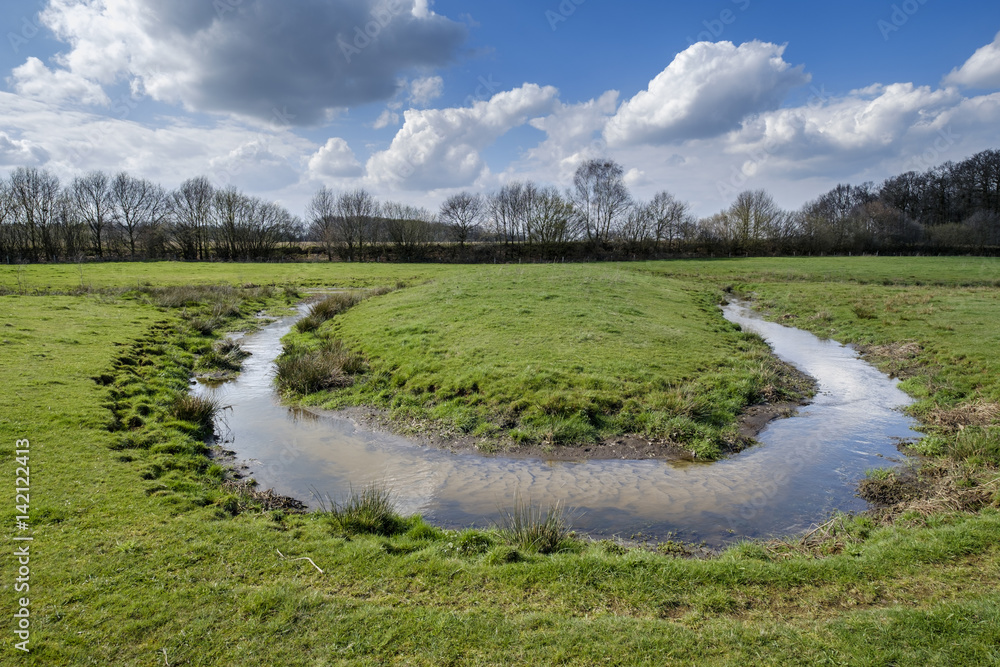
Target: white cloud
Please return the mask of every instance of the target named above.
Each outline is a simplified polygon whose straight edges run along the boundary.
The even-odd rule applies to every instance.
[[[77,102],[88,105],[98,105],[107,106],[111,102],[100,85],[73,72],[63,69],[50,70],[39,58],[29,57],[24,64],[13,69],[9,81],[17,93],[29,97],[53,103],[66,102]]]
[[[596,98],[580,104],[559,104],[552,115],[534,119],[529,123],[535,128],[545,132],[547,136],[543,142],[528,152],[528,159],[553,165],[560,179],[564,180],[572,175],[579,164],[587,159],[601,155],[605,152],[604,141],[600,136],[610,117],[616,111],[619,92],[611,90]]]
[[[290,169],[295,169],[296,179],[302,158],[317,150],[314,143],[285,130],[264,133],[242,124],[226,121],[198,127],[183,119],[168,120],[159,128],[128,120],[121,120],[83,111],[68,110],[10,93],[0,92],[0,127],[19,138],[13,142],[27,156],[35,156],[33,163],[50,169],[61,178],[69,178],[93,169],[112,171],[125,170],[171,187],[190,177],[204,175],[221,187],[231,184],[260,191],[272,190],[277,181],[287,182]],[[277,169],[277,179],[271,177],[270,169]],[[17,164],[32,163],[27,159]]]
[[[266,192],[280,189],[297,181],[299,177],[297,170],[293,168],[287,159],[272,152],[265,141],[259,137],[235,148],[224,156],[211,159],[209,165],[216,181],[227,185],[231,184],[257,192]]]
[[[341,138],[334,137],[327,140],[326,144],[310,157],[308,164],[309,171],[317,178],[328,177],[339,178],[360,176],[364,170],[346,141]]]
[[[439,98],[443,94],[444,84],[443,79],[439,76],[433,76],[416,79],[409,84],[409,98],[411,103],[418,106],[425,106],[434,100]]]
[[[953,89],[933,89],[906,84],[875,85],[820,104],[778,110],[762,114],[748,121],[728,139],[728,152],[756,153],[787,161],[789,168],[802,172],[830,169],[837,164],[844,166],[878,157],[885,157],[899,151],[910,137],[935,133],[940,129],[942,114],[960,104],[963,98]]]
[[[383,129],[390,126],[397,126],[400,120],[399,115],[390,109],[385,109],[374,122],[372,126],[375,129]]]
[[[736,47],[730,42],[701,42],[693,45],[676,56],[669,66],[650,82],[649,87],[624,103],[608,125],[605,134],[610,146],[620,146],[647,143],[660,144],[714,136],[738,127],[740,122],[750,115],[778,107],[789,91],[810,81],[810,76],[804,73],[802,67],[793,67],[783,59],[784,46],[754,41]]]
[[[247,2],[209,2],[205,0],[50,0],[40,15],[42,23],[71,48],[56,59],[61,68],[48,76],[33,63],[29,69],[49,79],[71,76],[100,86],[121,80],[159,101],[183,105],[189,110],[230,113],[272,122],[278,109],[289,124],[301,126],[324,122],[330,110],[390,99],[399,91],[398,76],[416,68],[440,67],[453,61],[467,34],[466,26],[431,12],[425,0],[327,0],[323,2],[293,3],[270,0]]]
[[[30,141],[14,139],[4,132],[0,132],[0,165],[13,167],[22,166],[35,166],[45,163],[49,158],[48,152],[42,147]]]
[[[475,102],[471,107],[405,111],[404,123],[387,150],[372,155],[367,164],[368,177],[375,183],[391,184],[408,189],[434,189],[465,186],[474,182],[488,169],[480,153],[511,129],[524,124],[534,117],[552,112],[559,92],[553,87],[541,87],[535,84],[525,84],[519,88],[497,94],[491,100]]]
[[[998,33],[992,43],[980,48],[959,68],[954,69],[944,80],[945,84],[970,88],[993,89],[1000,89],[1000,33]]]

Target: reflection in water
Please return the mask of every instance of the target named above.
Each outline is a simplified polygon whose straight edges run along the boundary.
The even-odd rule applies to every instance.
[[[283,407],[272,389],[273,360],[280,351],[280,340],[297,318],[287,317],[242,340],[244,348],[252,353],[238,379],[215,388],[199,387],[194,391],[212,395],[231,408],[221,429],[239,458],[246,460],[254,477],[263,487],[310,502],[313,488],[338,499],[350,486],[385,480],[398,495],[403,513],[420,513],[433,523],[450,528],[491,524],[500,505],[509,506],[516,492],[544,505],[559,501],[576,510],[574,528],[595,536],[643,536],[652,539],[668,536],[718,546],[740,537],[766,537],[802,531],[834,510],[860,511],[866,504],[854,496],[855,485],[867,468],[882,467],[899,458],[894,439],[920,437],[899,409],[910,401],[894,382],[858,358],[853,350],[805,332],[762,321],[738,303],[724,308],[726,318],[762,335],[781,357],[818,380],[816,399],[792,418],[775,421],[757,437],[762,444],[718,463],[671,463],[659,461],[623,461],[553,462],[458,454],[420,446],[401,437],[357,429],[350,420]]]

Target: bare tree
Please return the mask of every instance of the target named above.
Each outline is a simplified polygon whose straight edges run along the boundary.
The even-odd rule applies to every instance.
[[[781,221],[783,213],[768,193],[763,189],[742,191],[738,196],[736,200],[726,212],[728,223],[731,229],[731,238],[737,244],[747,249],[757,246],[761,242],[774,236],[777,226]]]
[[[624,180],[624,169],[616,162],[604,159],[592,159],[581,165],[575,173],[573,199],[574,206],[587,240],[593,242],[607,242],[621,223],[631,204],[631,198]]]
[[[430,224],[432,220],[431,214],[426,210],[394,202],[386,202],[383,206],[383,212],[386,235],[389,242],[393,244],[399,251],[401,256],[408,259],[412,257],[416,249],[429,241],[431,234]]]
[[[323,186],[313,197],[308,205],[306,215],[309,228],[309,234],[312,239],[322,243],[329,262],[333,260],[333,253],[337,243],[337,220],[338,212],[336,195],[328,186]]]
[[[112,214],[115,221],[124,233],[130,256],[134,258],[136,254],[136,246],[141,234],[151,228],[160,226],[167,212],[167,195],[161,186],[145,179],[134,177],[125,172],[119,172],[111,182],[109,190]]]
[[[367,191],[362,188],[341,194],[336,201],[338,214],[336,219],[337,239],[346,252],[350,261],[364,257],[366,245],[374,244],[378,237],[378,220],[380,206],[376,199]]]
[[[211,222],[214,187],[206,177],[197,177],[186,181],[170,195],[170,210],[172,215],[174,235],[181,249],[184,259],[208,259],[210,250],[209,237],[209,227]]]
[[[544,188],[533,191],[528,208],[528,214],[529,242],[534,241],[540,243],[558,243],[570,240],[571,232],[571,221],[573,213],[573,206],[554,188]]]
[[[675,243],[685,236],[694,223],[693,217],[690,213],[689,205],[676,199],[673,195],[666,191],[661,191],[655,195],[652,201],[647,204],[647,208],[651,221],[654,239],[657,245],[666,242],[668,252],[675,248]]]
[[[636,201],[628,210],[620,227],[618,234],[622,241],[634,247],[645,246],[653,241],[654,227],[650,208],[648,204]]]
[[[463,246],[480,226],[485,207],[482,195],[463,192],[450,197],[442,204],[440,212],[440,220],[451,227],[454,240]]]
[[[71,187],[74,203],[82,219],[88,227],[90,233],[91,245],[98,258],[103,258],[105,250],[105,234],[112,220],[112,208],[110,186],[110,179],[106,173],[99,171],[92,171],[84,176],[75,178]]]
[[[19,223],[24,231],[26,253],[31,261],[37,261],[40,257],[50,261],[57,259],[58,249],[53,231],[53,222],[57,213],[56,204],[61,191],[58,178],[49,172],[32,167],[20,167],[11,173],[9,182],[13,207]]]
[[[234,260],[241,256],[247,230],[248,219],[251,213],[249,209],[250,205],[249,199],[234,186],[231,185],[227,188],[215,191],[212,201],[212,214],[215,250],[223,259]]]

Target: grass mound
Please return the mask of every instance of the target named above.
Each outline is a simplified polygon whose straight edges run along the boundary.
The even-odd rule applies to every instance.
[[[341,314],[321,331],[368,359],[368,373],[350,383],[319,352],[321,337],[311,332],[312,324],[288,338],[288,369],[286,386],[302,393],[338,389],[306,400],[332,408],[361,404],[387,409],[398,422],[473,437],[495,444],[551,447],[595,443],[620,434],[639,434],[711,460],[738,446],[736,417],[746,405],[794,394],[762,339],[743,333],[720,317],[714,289],[694,290],[687,284],[611,266],[478,267],[475,272],[409,288],[359,305]],[[297,359],[308,353],[308,363],[300,367]]]

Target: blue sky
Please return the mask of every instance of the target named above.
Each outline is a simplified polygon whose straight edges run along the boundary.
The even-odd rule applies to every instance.
[[[338,189],[365,187],[379,196],[434,208],[445,197],[462,189],[488,191],[517,178],[568,187],[575,166],[589,157],[610,156],[623,164],[634,194],[642,199],[667,189],[705,216],[726,206],[742,188],[767,188],[785,207],[796,208],[839,182],[877,180],[908,169],[923,169],[1000,144],[1000,4],[991,2],[925,0],[813,3],[755,0],[614,3],[603,0],[462,3],[455,0],[172,0],[7,0],[0,9],[4,40],[0,47],[0,170],[28,164],[48,168],[65,180],[91,169],[128,170],[172,187],[196,174],[280,201],[298,214],[321,184]]]

